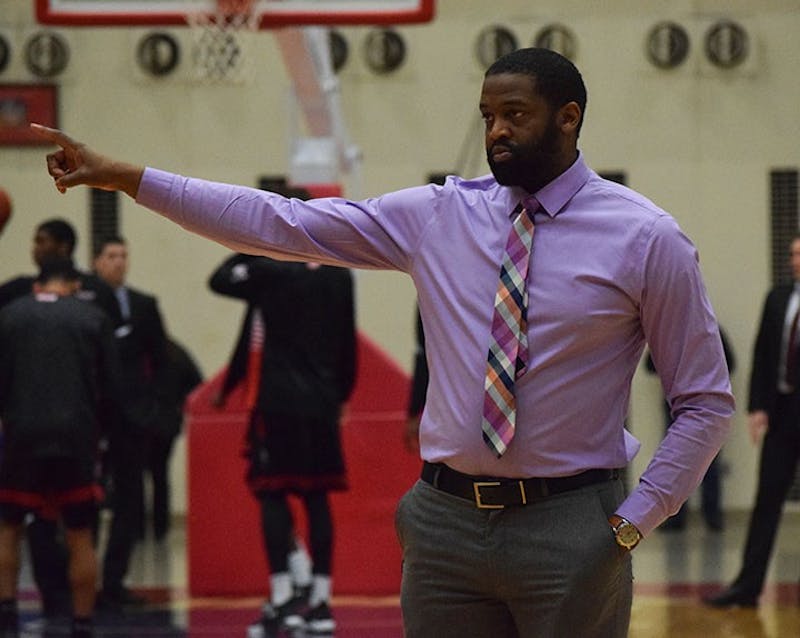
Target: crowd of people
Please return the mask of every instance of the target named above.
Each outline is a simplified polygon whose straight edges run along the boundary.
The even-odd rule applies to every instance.
[[[171,519],[168,476],[171,447],[182,425],[184,399],[202,380],[198,367],[183,347],[167,336],[156,299],[127,285],[128,258],[126,241],[120,237],[103,238],[97,243],[92,272],[80,272],[73,261],[78,235],[70,222],[55,217],[37,225],[32,239],[32,257],[38,273],[16,277],[0,285],[0,414],[4,452],[0,461],[0,636],[17,636],[16,596],[21,538],[27,538],[35,582],[41,596],[44,617],[54,622],[71,617],[73,637],[91,636],[91,619],[96,607],[116,612],[148,602],[124,586],[133,550],[146,525],[144,477],[152,476],[154,538],[164,539]],[[97,550],[102,508],[112,513],[100,567]]]
[[[155,541],[164,540],[171,522],[169,471],[170,453],[183,422],[185,399],[203,378],[190,353],[167,333],[156,297],[128,285],[129,246],[120,235],[98,238],[90,272],[79,272],[72,260],[78,237],[71,223],[55,217],[36,226],[32,242],[32,257],[39,274],[18,276],[0,285],[0,408],[4,421],[4,454],[0,467],[0,636],[17,635],[17,585],[21,540],[26,536],[45,618],[55,621],[72,616],[72,636],[89,636],[94,609],[121,612],[146,605],[148,601],[125,585],[135,544],[151,530]],[[233,255],[210,276],[211,291],[247,302],[245,319],[215,406],[222,410],[230,390],[244,384],[251,419],[247,434],[248,484],[261,507],[264,544],[271,569],[270,598],[249,630],[249,636],[270,636],[280,627],[305,627],[317,632],[332,632],[336,625],[330,611],[333,529],[328,492],[348,487],[339,433],[339,420],[356,378],[356,341],[352,276],[348,270],[311,262],[286,264],[262,257]],[[296,533],[288,502],[290,493],[301,497],[309,518],[310,548]],[[103,549],[97,549],[101,509],[112,512]]]

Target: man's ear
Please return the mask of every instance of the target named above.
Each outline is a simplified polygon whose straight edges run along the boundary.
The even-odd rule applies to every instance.
[[[557,117],[557,123],[563,132],[568,134],[577,131],[583,114],[580,107],[576,102],[572,101],[563,105],[559,110]]]

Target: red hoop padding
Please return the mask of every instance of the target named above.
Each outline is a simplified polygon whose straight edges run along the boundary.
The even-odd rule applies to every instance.
[[[343,448],[347,464],[350,490],[331,494],[336,539],[333,564],[334,588],[338,595],[397,595],[400,586],[401,554],[394,527],[394,513],[400,497],[418,479],[421,465],[418,455],[405,450],[402,440],[409,388],[409,376],[371,340],[359,334],[357,383],[341,427]],[[245,484],[246,463],[241,454],[247,419],[243,391],[239,387],[230,395],[224,411],[211,407],[211,399],[224,377],[224,370],[195,391],[187,402],[187,454],[188,508],[187,525],[188,588],[192,596],[265,596],[269,580],[262,542],[258,506]],[[294,500],[293,509],[299,530],[306,536],[305,518]]]
[[[316,25],[384,25],[417,24],[429,22],[433,19],[435,10],[435,0],[420,0],[418,7],[407,10],[401,9],[382,11],[339,11],[324,13],[316,11],[271,11],[262,13],[259,22],[259,29],[268,29],[289,26]],[[36,0],[36,19],[40,24],[69,26],[126,26],[187,25],[187,16],[185,12],[165,11],[157,10],[153,7],[140,11],[95,9],[91,11],[67,8],[64,4],[54,5],[52,0]]]

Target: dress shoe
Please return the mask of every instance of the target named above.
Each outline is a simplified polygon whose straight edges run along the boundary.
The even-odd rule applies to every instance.
[[[703,598],[703,602],[710,606],[720,608],[738,607],[745,608],[754,608],[758,606],[757,597],[745,594],[732,587],[723,590],[715,595]]]

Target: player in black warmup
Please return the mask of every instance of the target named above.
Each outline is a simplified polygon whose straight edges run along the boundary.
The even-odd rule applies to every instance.
[[[5,432],[0,473],[0,637],[18,637],[16,602],[20,546],[25,516],[31,512],[44,519],[61,519],[69,552],[69,576],[73,611],[72,638],[86,638],[92,635],[91,618],[94,609],[97,567],[93,538],[93,529],[101,491],[96,481],[97,455],[101,413],[123,413],[119,398],[119,370],[111,321],[101,310],[76,298],[80,276],[69,259],[57,258],[43,264],[32,294],[23,296],[0,310],[0,414]]]

